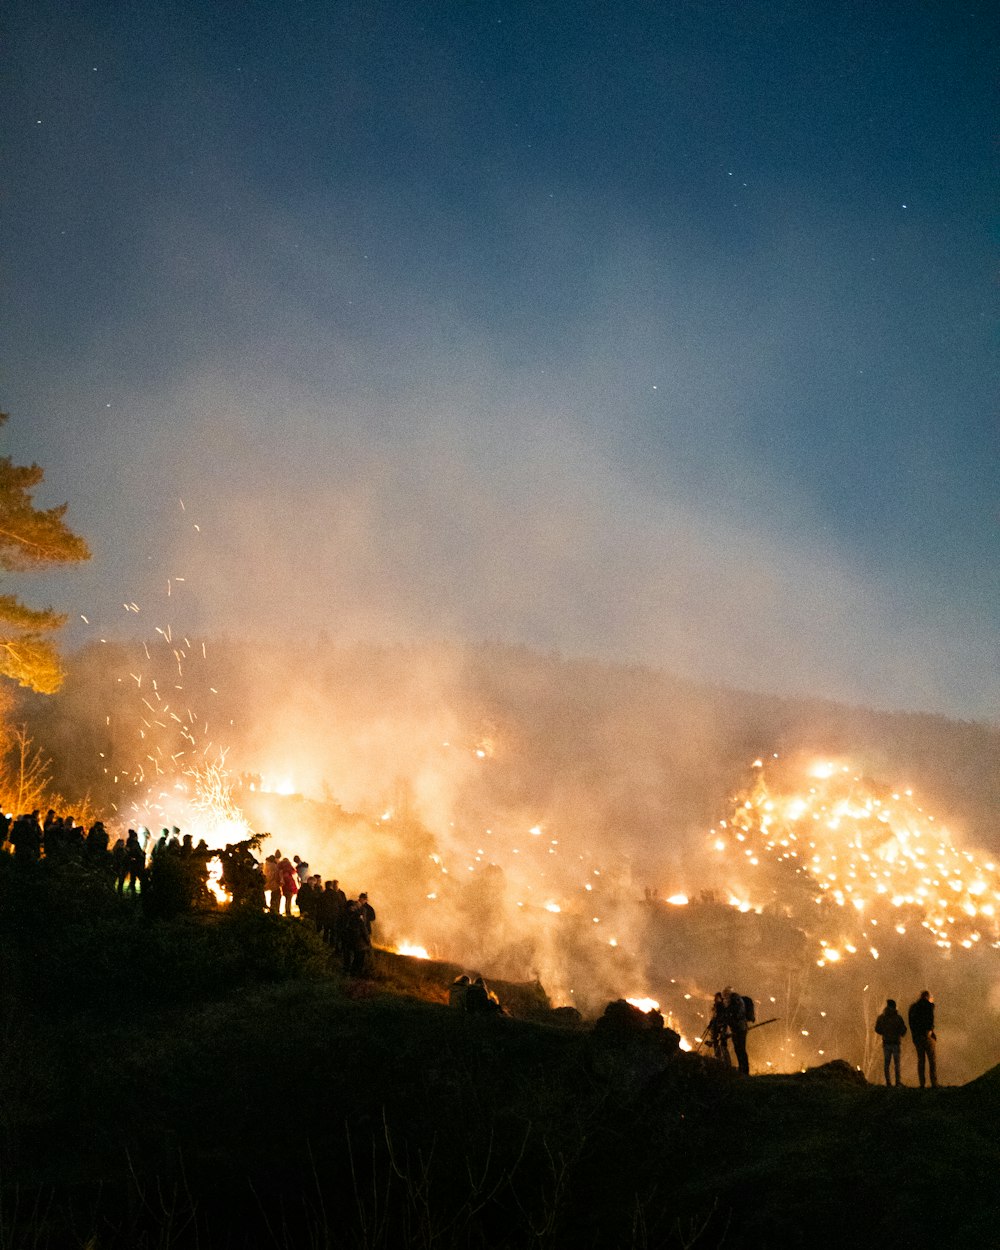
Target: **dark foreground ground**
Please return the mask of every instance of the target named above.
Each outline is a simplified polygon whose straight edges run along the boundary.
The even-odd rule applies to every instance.
[[[698,1056],[668,1057],[653,1033],[616,1040],[538,1020],[464,1017],[433,1000],[441,991],[408,963],[382,959],[373,980],[344,982],[304,926],[270,917],[150,922],[112,902],[98,917],[58,902],[58,924],[42,889],[33,908],[8,890],[0,918],[3,1049],[0,1089],[0,1247],[385,1247],[487,1248],[695,1247],[993,1246],[999,1244],[1000,1068],[965,1087],[926,1091],[872,1087],[837,1063],[804,1075],[742,1078]]]

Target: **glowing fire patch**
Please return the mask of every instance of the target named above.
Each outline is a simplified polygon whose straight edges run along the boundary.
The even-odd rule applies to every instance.
[[[628,1003],[643,1012],[655,1011],[659,1011],[659,1002],[648,997],[631,997],[626,999]]]
[[[396,953],[413,958],[427,960],[431,958],[425,947],[408,942],[404,942],[397,945],[395,949]]]
[[[206,884],[209,891],[215,898],[218,904],[223,905],[230,903],[232,897],[221,884],[223,865],[221,858],[217,855],[207,863],[207,879]]]
[[[275,794],[283,796],[290,796],[297,793],[296,786],[294,780],[287,776],[285,776],[275,779],[266,778],[261,781],[261,792]]]
[[[687,895],[682,893],[678,893],[670,896],[666,899],[667,903],[677,906],[684,906],[689,903],[689,899]]]

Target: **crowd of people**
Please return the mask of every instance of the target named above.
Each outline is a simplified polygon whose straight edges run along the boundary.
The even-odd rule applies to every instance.
[[[177,827],[163,829],[156,840],[145,826],[130,830],[113,842],[101,820],[85,829],[72,815],[60,816],[50,809],[43,818],[38,810],[12,817],[0,813],[0,842],[19,862],[73,861],[107,875],[119,895],[136,897],[151,916],[164,917],[215,905],[221,891],[235,908],[249,908],[300,919],[312,925],[329,945],[350,975],[364,975],[369,961],[376,913],[365,892],[350,900],[335,879],[324,881],[298,854],[288,858],[278,849],[259,862],[255,853],[266,834],[213,850],[202,838],[197,844]]]
[[[292,915],[293,902],[300,916],[310,922],[342,959],[345,971],[353,975],[363,975],[372,947],[372,931],[376,915],[366,892],[361,892],[357,899],[349,900],[336,878],[324,881],[321,874],[312,874],[308,863],[296,855],[290,859],[277,850],[263,860],[261,875],[267,908],[275,914]],[[226,882],[226,862],[224,858],[222,880]]]
[[[149,914],[162,917],[216,904],[211,884],[224,891],[232,906],[298,918],[314,927],[351,976],[365,975],[369,962],[376,914],[365,891],[349,900],[337,879],[325,880],[297,855],[286,857],[279,848],[260,861],[255,854],[265,834],[215,850],[174,828],[164,828],[157,840],[142,826],[113,841],[101,820],[85,829],[72,815],[60,816],[50,809],[43,819],[37,810],[14,818],[0,813],[0,842],[19,862],[74,861],[110,875],[118,895],[138,897]],[[915,1048],[919,1086],[937,1086],[937,1060],[933,997],[926,989],[908,1009],[908,1026],[891,998],[873,1026],[883,1044],[885,1085],[900,1085],[901,1043],[908,1032]],[[701,1042],[709,1041],[716,1060],[750,1074],[746,1034],[757,1025],[753,1000],[729,986],[715,993],[711,1016]],[[461,1011],[504,1014],[502,1006],[480,976],[473,980],[463,973],[450,988],[449,1002]]]

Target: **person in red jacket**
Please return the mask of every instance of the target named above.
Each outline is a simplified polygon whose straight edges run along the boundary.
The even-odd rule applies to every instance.
[[[284,915],[291,917],[292,902],[298,891],[298,878],[293,862],[286,857],[281,860],[279,865],[280,885],[280,892],[284,900]]]

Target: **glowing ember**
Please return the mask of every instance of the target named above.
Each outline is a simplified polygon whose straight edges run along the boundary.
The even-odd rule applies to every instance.
[[[561,906],[553,901],[549,901],[545,905],[546,910],[552,913],[561,913]]]

